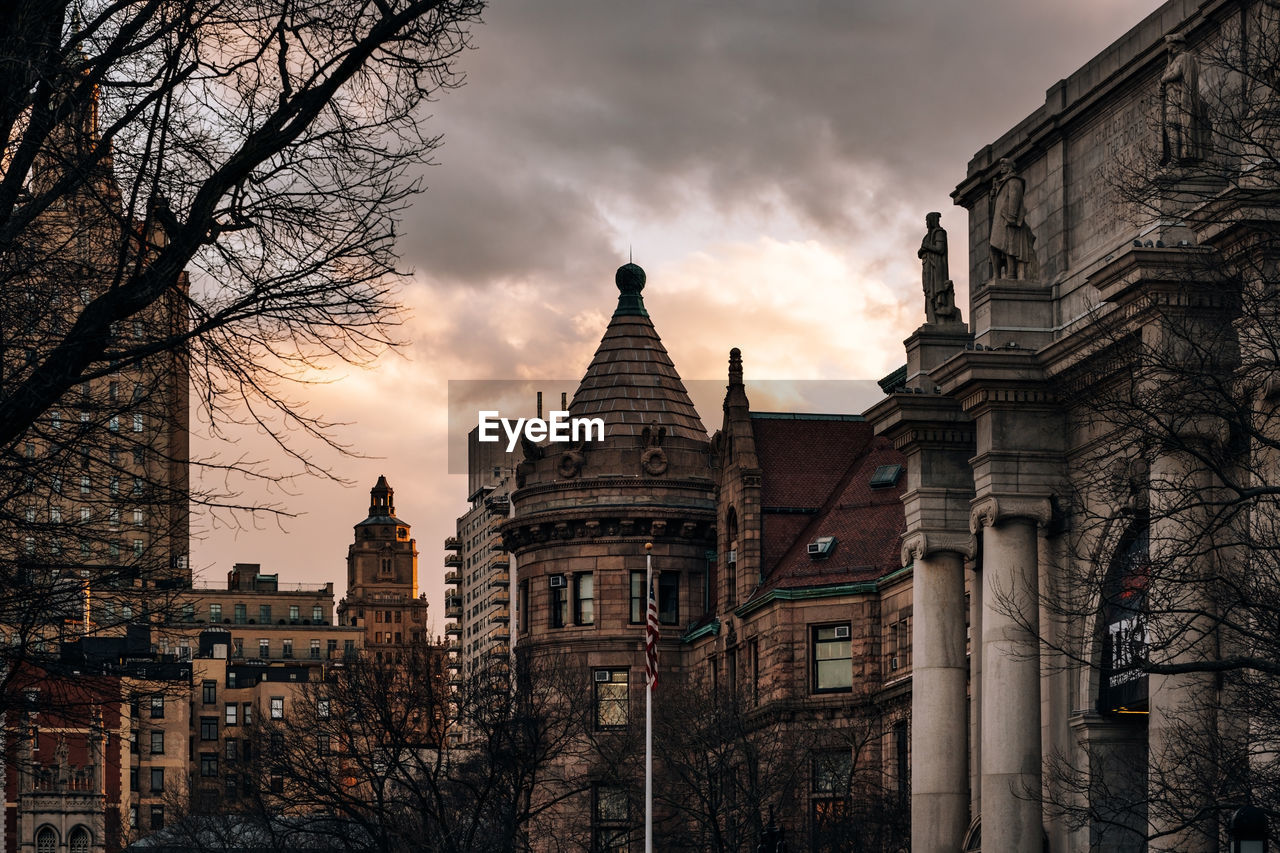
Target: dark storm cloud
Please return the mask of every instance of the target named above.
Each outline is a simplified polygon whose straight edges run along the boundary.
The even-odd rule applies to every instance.
[[[1071,3],[805,2],[774,3],[604,2],[596,0],[524,0],[494,3],[474,38],[479,49],[463,58],[470,82],[441,101],[432,126],[447,134],[439,168],[428,171],[431,190],[406,223],[408,259],[432,275],[474,285],[540,270],[557,277],[580,273],[573,258],[616,250],[619,239],[610,211],[657,223],[700,205],[723,217],[776,213],[829,238],[861,236],[910,210],[912,223],[930,209],[947,209],[949,193],[975,150],[1039,105],[1045,89],[1138,21],[1154,4],[1146,0]]]

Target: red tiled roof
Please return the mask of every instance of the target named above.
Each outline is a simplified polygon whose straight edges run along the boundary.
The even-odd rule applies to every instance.
[[[875,437],[869,423],[844,419],[822,419],[812,415],[808,419],[752,418],[757,450],[763,471],[762,490],[764,509],[762,553],[767,579],[755,596],[774,588],[797,588],[872,580],[900,569],[900,537],[906,526],[900,497],[905,486],[905,470],[893,487],[872,489],[869,482],[878,465],[905,465],[905,459],[885,439]],[[807,553],[807,545],[822,536],[833,536],[838,541],[833,552],[824,559],[815,559]],[[780,508],[796,509],[814,507],[816,514],[780,513]]]

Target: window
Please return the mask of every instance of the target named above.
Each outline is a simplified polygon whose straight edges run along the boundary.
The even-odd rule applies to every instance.
[[[317,736],[317,751],[319,755],[329,755],[331,751],[330,746],[330,735],[323,733]]]
[[[144,491],[144,482],[141,477],[135,476],[132,483],[132,495],[136,497],[142,496]]]
[[[268,638],[260,638],[258,642],[259,644],[259,652],[258,657],[262,659],[269,659],[270,655],[270,642]]]
[[[244,641],[242,637],[234,637],[232,641],[232,646],[231,653],[233,658],[239,659],[244,657]],[[228,670],[228,687],[234,687],[235,675],[234,670]]]
[[[272,614],[272,610],[271,605],[259,605],[259,624],[268,624],[271,622]]]
[[[315,605],[312,609],[312,620],[313,624],[318,624],[324,621],[324,616],[323,607],[320,605]]]
[[[659,620],[662,624],[679,624],[679,584],[680,574],[673,572],[663,572],[658,576],[657,589]]]
[[[70,834],[68,847],[69,853],[89,853],[91,845],[91,841],[89,833],[84,827],[77,827]]]
[[[818,627],[812,628],[812,666],[813,690],[817,692],[850,690],[852,685],[852,669],[850,633],[848,624],[834,626]]]
[[[164,791],[164,768],[160,767],[150,769],[150,789],[152,793],[160,793]]]
[[[143,432],[143,415],[139,413],[134,413],[132,420],[132,432],[139,433]]]
[[[283,719],[284,715],[284,697],[270,697],[270,713],[271,719]]]
[[[592,625],[594,620],[594,593],[593,572],[575,574],[574,579],[574,625]]]
[[[222,621],[222,604],[209,604],[209,619],[210,623],[217,623]]]
[[[112,432],[118,432],[120,428],[120,420],[118,415],[112,415],[109,419],[109,430]]]
[[[320,639],[311,639],[309,642],[309,658],[313,660],[318,660],[321,656]]]
[[[291,623],[297,623],[300,619],[300,607],[296,605],[291,605],[289,608],[289,619]]]
[[[144,522],[144,514],[142,510],[138,509],[134,509],[132,512],[132,521],[135,526],[141,526]]]
[[[596,727],[600,729],[626,727],[629,719],[629,698],[628,669],[616,669],[612,670],[594,670]]]
[[[224,719],[225,725],[230,726],[237,725],[237,715],[238,707],[237,703],[231,702],[225,704],[224,711]]]
[[[616,786],[594,785],[593,790],[593,850],[602,853],[626,853],[630,850],[629,827],[629,804],[626,790]]]
[[[143,555],[144,549],[144,540],[140,539],[133,539],[133,553],[135,557],[139,557]]]
[[[516,616],[518,628],[520,633],[526,633],[529,629],[529,620],[527,616],[529,612],[529,582],[526,580],[519,583],[519,593]]]
[[[80,521],[85,524],[91,520],[91,509],[87,507],[80,508]]]
[[[224,795],[226,799],[233,800],[239,798],[239,780],[237,775],[230,774],[224,777]]]
[[[245,604],[234,604],[234,618],[233,620],[235,624],[245,624],[247,621],[247,613]]]
[[[200,735],[202,741],[218,740],[218,727],[217,718],[212,716],[205,716],[200,718]]]
[[[252,725],[253,721],[253,705],[249,701],[242,704],[242,719],[244,725]]]
[[[216,693],[217,684],[216,680],[204,680],[202,683],[202,703],[206,705],[216,704]]]
[[[356,655],[355,641],[348,639],[343,641],[344,643],[343,653],[345,658],[352,658]]]
[[[229,762],[234,762],[238,760],[239,743],[237,739],[231,738],[225,741],[225,759]]]
[[[895,621],[889,623],[886,629],[885,645],[888,658],[886,665],[889,678],[895,678],[905,673],[911,666],[911,633],[909,610],[906,615],[902,615]]]
[[[113,476],[108,479],[109,489],[109,494],[114,497],[119,495],[119,491],[120,481],[118,476]]]
[[[150,717],[153,719],[159,719],[164,717],[165,705],[165,697],[161,694],[155,694],[150,697]]]
[[[337,640],[329,639],[326,645],[327,658],[331,660],[336,657],[337,647]]]
[[[550,588],[550,609],[549,613],[550,627],[556,628],[564,627],[567,622],[568,612],[568,597],[564,586]]]
[[[846,849],[841,843],[842,838],[847,839],[848,822],[851,818],[850,809],[850,794],[852,786],[853,765],[851,749],[821,751],[814,754],[811,769],[811,802],[810,806],[813,834],[812,850],[826,852]]]
[[[282,658],[289,659],[293,658],[293,638],[286,638],[282,640]]]
[[[151,754],[164,754],[164,731],[152,731],[150,734],[150,750]]]
[[[184,604],[182,608],[182,622],[193,622],[195,617],[195,609],[193,604]]]
[[[215,753],[201,753],[200,758],[200,775],[203,777],[216,777],[218,773],[218,755]]]
[[[645,581],[646,571],[630,571],[630,624],[643,624],[645,620]]]
[[[37,833],[36,840],[36,849],[37,853],[56,853],[57,849],[57,838],[54,830],[49,827],[44,827]]]
[[[144,448],[135,448],[132,452],[133,461],[134,465],[144,465],[146,452]]]

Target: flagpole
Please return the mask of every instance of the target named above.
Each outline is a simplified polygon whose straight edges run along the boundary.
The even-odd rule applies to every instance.
[[[646,684],[645,722],[646,726],[645,737],[645,853],[652,853],[652,703],[653,685],[651,677]],[[645,543],[646,553],[646,645],[648,641],[648,598],[652,590],[652,570],[651,559],[652,543]]]

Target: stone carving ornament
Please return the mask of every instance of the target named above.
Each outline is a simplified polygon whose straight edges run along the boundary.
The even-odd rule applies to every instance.
[[[652,476],[660,476],[668,469],[668,461],[666,455],[661,446],[666,433],[666,428],[657,425],[656,421],[643,429],[641,437],[646,447],[641,456],[641,466],[646,473]]]
[[[1025,180],[1015,174],[1013,164],[1009,158],[1000,158],[998,171],[992,185],[992,218],[989,242],[993,279],[1033,280],[1039,275],[1034,248],[1035,237],[1025,219]]]
[[[960,313],[954,302],[954,284],[949,278],[947,234],[940,224],[940,212],[929,212],[926,217],[926,234],[917,255],[922,261],[922,278],[925,297],[926,323],[961,322]]]
[[[1169,48],[1169,60],[1160,82],[1162,109],[1161,121],[1162,163],[1178,164],[1198,161],[1204,158],[1209,132],[1207,113],[1200,91],[1200,67],[1197,55],[1188,50],[1182,33],[1166,36],[1165,41]]]

